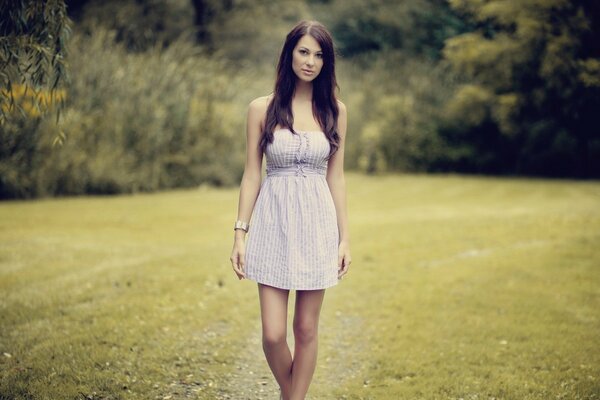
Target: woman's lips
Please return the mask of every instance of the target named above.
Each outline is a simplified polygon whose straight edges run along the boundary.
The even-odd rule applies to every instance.
[[[311,71],[303,69],[302,70],[302,71],[309,75],[312,75],[314,72],[315,71]]]

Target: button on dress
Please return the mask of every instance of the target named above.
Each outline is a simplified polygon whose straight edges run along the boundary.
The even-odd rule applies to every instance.
[[[339,238],[335,205],[326,178],[330,145],[323,131],[293,131],[285,129],[275,129],[273,142],[268,144],[265,150],[267,175],[261,184],[252,215],[246,241],[245,266],[246,277],[251,280],[278,288],[302,290],[324,289],[338,284],[338,269],[337,265]]]

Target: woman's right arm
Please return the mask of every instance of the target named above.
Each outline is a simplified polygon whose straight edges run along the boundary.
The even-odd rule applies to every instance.
[[[263,154],[259,147],[262,131],[262,121],[266,113],[266,97],[261,97],[254,100],[249,104],[247,116],[246,137],[246,159],[244,173],[241,181],[239,198],[237,219],[245,222],[249,222],[259,193],[261,182],[261,174]],[[246,232],[240,229],[236,229],[234,235],[234,245],[230,259],[234,270],[240,279],[245,278],[245,238]]]

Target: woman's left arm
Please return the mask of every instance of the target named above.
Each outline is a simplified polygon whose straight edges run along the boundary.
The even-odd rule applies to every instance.
[[[326,179],[335,205],[336,211],[339,234],[338,267],[339,271],[337,276],[340,278],[347,273],[348,268],[351,262],[350,249],[350,241],[348,223],[346,197],[346,189],[344,173],[344,154],[347,126],[347,114],[345,105],[340,101],[338,101],[339,110],[338,121],[338,133],[340,137],[339,147],[332,157],[329,159]]]

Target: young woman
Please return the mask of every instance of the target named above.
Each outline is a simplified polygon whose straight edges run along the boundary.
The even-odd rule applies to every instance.
[[[345,105],[336,98],[335,54],[331,35],[323,25],[316,21],[300,21],[287,35],[278,63],[275,89],[272,94],[255,99],[250,103],[247,116],[247,149],[245,171],[241,182],[237,220],[234,226],[235,239],[230,261],[239,279],[246,278],[257,282],[261,312],[263,348],[269,366],[280,387],[282,400],[300,400],[305,398],[316,366],[318,322],[325,289],[335,285],[348,271],[351,260],[349,244],[343,159],[347,119]],[[289,290],[297,290],[293,326],[295,345],[293,358],[286,340]],[[261,182],[262,154],[266,155],[266,178]]]

